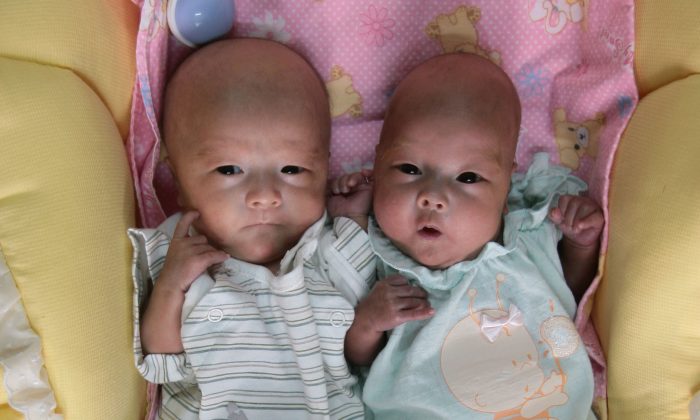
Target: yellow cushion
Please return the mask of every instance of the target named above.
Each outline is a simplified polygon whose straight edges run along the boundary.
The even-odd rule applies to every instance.
[[[671,2],[655,0],[642,0],[635,2],[636,11],[635,16],[636,20],[635,27],[636,35],[635,58],[635,69],[639,90],[642,96],[659,87],[667,84],[675,80],[683,78],[692,73],[700,73],[700,1],[694,0],[675,0]]]
[[[616,156],[611,180],[609,245],[603,281],[597,295],[593,315],[608,361],[608,412],[611,419],[688,419],[688,406],[692,395],[700,389],[700,190],[700,120],[697,113],[700,108],[700,75],[694,75],[659,89],[642,99],[623,136]]]
[[[135,66],[134,51],[139,9],[131,0],[72,0],[68,2],[47,0],[1,0],[0,5],[0,15],[2,19],[0,26],[0,56],[27,60],[71,69],[91,87],[95,90],[106,105],[116,122],[122,138],[126,138],[129,127],[130,106]]]
[[[120,134],[109,111],[92,89],[70,70],[4,58],[0,58],[0,202],[0,246],[20,293],[30,324],[40,337],[49,380],[58,403],[58,411],[70,419],[138,419],[144,412],[145,385],[134,367],[132,352],[130,249],[125,230],[134,224],[133,188]],[[0,407],[0,418],[9,418],[9,408],[5,405]]]

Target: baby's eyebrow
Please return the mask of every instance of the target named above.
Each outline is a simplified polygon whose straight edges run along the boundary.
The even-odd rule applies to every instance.
[[[468,159],[463,163],[461,173],[473,171],[489,173],[493,173],[501,171],[505,169],[503,168],[499,157],[494,155],[484,159],[472,160]]]
[[[222,150],[226,150],[226,147],[221,144],[217,141],[212,142],[208,141],[203,142],[204,144],[195,141],[195,143],[192,148],[195,157],[201,157],[220,156],[222,151]]]
[[[216,154],[216,150],[212,148],[205,147],[196,149],[195,154],[196,157],[207,157]]]

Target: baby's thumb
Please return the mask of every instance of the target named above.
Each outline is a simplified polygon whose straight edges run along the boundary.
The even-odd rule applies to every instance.
[[[435,309],[431,307],[427,306],[427,307],[418,308],[410,310],[411,313],[409,315],[410,320],[421,320],[426,319],[432,317],[435,313]]]
[[[548,212],[548,216],[551,221],[555,224],[559,224],[562,222],[563,218],[561,210],[557,207],[554,207]]]

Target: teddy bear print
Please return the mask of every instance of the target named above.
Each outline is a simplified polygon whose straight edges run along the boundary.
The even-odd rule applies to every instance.
[[[495,63],[500,65],[500,54],[494,51],[490,52],[485,50],[478,45],[478,36],[475,24],[481,17],[481,13],[480,9],[476,7],[463,5],[456,8],[453,12],[446,14],[440,14],[427,24],[425,31],[427,36],[433,39],[438,39],[444,53],[463,52],[474,53],[489,59]]]
[[[580,166],[580,162],[585,156],[596,158],[600,134],[605,122],[605,116],[601,113],[597,113],[594,119],[579,122],[567,121],[566,112],[563,108],[559,108],[554,111],[553,120],[554,134],[558,149],[561,165],[565,166],[573,170],[577,170]]]
[[[331,68],[331,76],[330,80],[326,82],[326,87],[329,97],[332,118],[348,113],[354,117],[362,115],[362,96],[354,89],[352,77],[344,71],[342,67],[336,65]]]
[[[544,19],[545,30],[552,35],[560,33],[564,29],[568,22],[575,23],[582,23],[585,29],[588,1],[590,0],[535,0],[530,12],[530,17],[532,21],[538,21]]]

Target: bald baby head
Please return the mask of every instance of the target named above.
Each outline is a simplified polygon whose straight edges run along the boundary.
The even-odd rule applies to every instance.
[[[170,155],[194,139],[213,114],[252,117],[264,124],[266,119],[281,117],[306,121],[318,127],[320,146],[327,150],[330,133],[330,118],[328,101],[323,83],[313,69],[302,57],[283,45],[271,41],[255,39],[229,39],[205,46],[188,57],[178,68],[168,84],[164,104],[163,125],[164,139]]]
[[[203,47],[180,65],[167,87],[164,115],[164,138],[168,154],[167,161],[174,175],[178,189],[178,202],[183,211],[194,210],[199,214],[191,224],[214,246],[241,260],[264,265],[276,272],[283,256],[324,213],[328,168],[330,112],[323,84],[309,64],[300,56],[281,44],[265,40],[238,39],[222,41]]]
[[[417,117],[422,119],[435,117],[459,119],[466,125],[484,126],[496,131],[498,138],[502,139],[506,154],[513,160],[520,125],[521,111],[518,95],[510,79],[498,66],[487,59],[474,54],[456,53],[434,57],[424,62],[410,72],[399,84],[387,110],[378,151],[388,147],[398,129]]]

